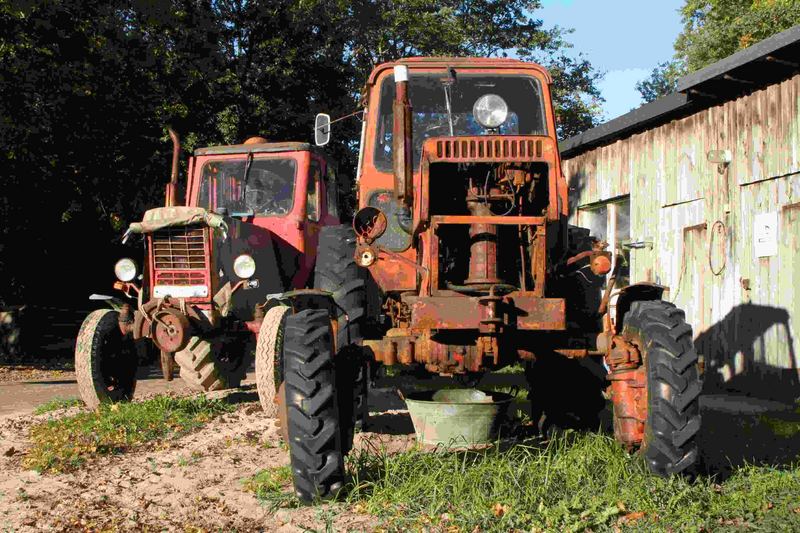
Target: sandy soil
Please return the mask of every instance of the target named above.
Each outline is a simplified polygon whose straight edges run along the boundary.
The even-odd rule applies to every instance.
[[[373,517],[359,514],[343,504],[271,511],[243,488],[242,481],[261,470],[288,464],[288,455],[281,443],[274,421],[263,416],[254,390],[236,391],[238,403],[234,412],[222,415],[196,432],[177,439],[162,441],[123,455],[97,458],[73,474],[40,475],[21,466],[27,446],[27,433],[32,425],[53,416],[60,417],[79,411],[73,408],[39,416],[17,415],[0,418],[0,500],[0,528],[21,531],[63,530],[272,531],[324,531],[329,524],[337,531],[368,531],[377,525]],[[373,427],[382,433],[362,433],[357,436],[357,446],[380,443],[394,450],[404,449],[413,445],[410,422],[402,413],[392,412],[378,416]]]

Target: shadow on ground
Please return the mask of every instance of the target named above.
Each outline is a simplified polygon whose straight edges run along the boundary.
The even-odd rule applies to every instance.
[[[747,464],[785,466],[796,464],[800,459],[800,406],[793,404],[735,393],[720,392],[715,394],[706,394],[701,399],[702,427],[697,439],[701,454],[701,472],[724,479],[736,468]],[[369,431],[391,435],[413,434],[413,425],[397,389],[407,393],[413,390],[430,389],[453,384],[452,380],[436,377],[419,381],[403,375],[380,379],[370,395],[370,411],[374,414],[370,417]],[[520,374],[504,374],[490,373],[477,384],[478,388],[518,388],[524,391],[524,377]],[[609,402],[601,415],[601,431],[611,434],[612,430],[612,410]],[[514,405],[518,413],[531,414],[528,400],[518,400]],[[515,430],[515,438],[522,438],[535,435],[535,429],[522,427]]]

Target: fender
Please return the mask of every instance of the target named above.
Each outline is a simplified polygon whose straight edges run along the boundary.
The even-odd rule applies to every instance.
[[[125,302],[117,297],[106,295],[96,294],[92,294],[88,297],[90,301],[101,301],[108,305],[111,309],[116,311],[120,311]]]
[[[331,292],[317,289],[297,289],[278,294],[270,294],[265,302],[256,306],[253,320],[245,322],[246,328],[257,336],[263,319],[269,309],[277,305],[285,305],[291,307],[294,313],[309,309],[326,309],[330,318],[333,331],[333,341],[336,345],[338,323],[336,318],[339,310]],[[334,353],[338,352],[338,347],[334,345]]]
[[[641,282],[626,286],[619,290],[616,295],[614,322],[614,328],[616,332],[621,331],[624,325],[624,319],[633,302],[638,301],[644,301],[661,300],[667,287],[653,283],[645,282]]]

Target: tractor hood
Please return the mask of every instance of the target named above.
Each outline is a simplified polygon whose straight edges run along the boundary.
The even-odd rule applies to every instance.
[[[167,227],[187,226],[197,224],[203,224],[219,230],[223,234],[227,233],[227,225],[223,216],[208,211],[201,207],[175,206],[177,207],[160,207],[146,211],[141,222],[131,223],[128,231],[132,233],[151,233]]]
[[[252,320],[255,305],[266,301],[269,295],[282,293],[290,287],[290,281],[296,269],[297,253],[288,255],[276,249],[277,243],[274,234],[265,228],[230,217],[213,213],[201,207],[174,206],[156,208],[146,211],[141,222],[131,223],[127,233],[145,234],[154,244],[149,253],[154,254],[156,250],[167,250],[168,257],[163,260],[161,264],[172,260],[171,234],[183,235],[181,228],[192,226],[211,228],[211,241],[204,251],[195,250],[204,257],[197,257],[202,268],[191,267],[187,270],[203,271],[209,286],[209,294],[221,309],[223,316],[231,314],[242,320]],[[243,280],[236,275],[233,267],[236,257],[246,253],[255,259],[256,271],[252,278],[253,284],[233,292],[233,287]],[[160,284],[170,286],[172,281],[159,282],[161,276],[173,276],[175,271],[181,273],[188,268],[184,265],[156,268],[160,261],[150,261],[154,287]],[[178,240],[178,252],[185,252],[185,244]],[[157,241],[167,239],[167,244],[159,248]]]

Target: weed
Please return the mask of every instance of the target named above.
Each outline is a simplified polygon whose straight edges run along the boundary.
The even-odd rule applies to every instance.
[[[347,460],[352,479],[347,501],[382,519],[390,530],[421,529],[441,529],[494,531],[525,530],[568,531],[598,530],[622,527],[626,529],[694,531],[755,522],[784,523],[787,530],[800,527],[800,514],[793,511],[800,491],[800,465],[784,469],[749,466],[740,469],[721,485],[706,476],[691,480],[681,477],[661,478],[651,475],[638,457],[629,455],[608,436],[567,432],[547,442],[531,441],[502,450],[499,445],[487,450],[463,452],[427,452],[417,449],[393,456],[372,446],[355,453]]]
[[[191,452],[190,456],[188,457],[181,456],[178,460],[178,466],[183,467],[187,467],[196,464],[202,457],[202,453],[196,450]]]
[[[36,407],[34,411],[34,415],[40,415],[59,410],[82,405],[82,401],[77,398],[62,398],[55,398]]]
[[[243,480],[244,489],[255,494],[258,499],[264,503],[268,504],[272,510],[282,507],[297,507],[299,502],[291,491],[292,476],[291,469],[289,465],[262,470],[253,476]]]
[[[204,397],[186,398],[175,398],[160,396],[143,402],[103,405],[97,411],[85,412],[57,420],[51,420],[36,425],[30,430],[31,447],[24,461],[26,467],[42,472],[53,473],[73,470],[79,467],[91,456],[123,453],[131,448],[153,440],[176,437],[198,428],[218,414],[231,410],[231,406],[217,400],[210,400]]]

